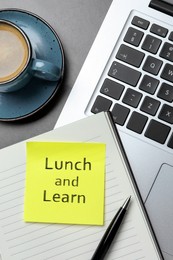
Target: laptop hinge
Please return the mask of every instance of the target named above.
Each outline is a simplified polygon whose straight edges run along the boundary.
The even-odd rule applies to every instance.
[[[162,12],[167,14],[173,16],[173,5],[170,4],[159,0],[151,0],[149,6],[150,7]]]

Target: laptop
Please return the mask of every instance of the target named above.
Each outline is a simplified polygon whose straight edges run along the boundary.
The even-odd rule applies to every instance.
[[[116,124],[137,183],[162,252],[165,260],[173,259],[173,181],[173,91],[173,0],[113,0],[113,1],[75,83],[55,127],[57,127],[96,113],[110,110]]]

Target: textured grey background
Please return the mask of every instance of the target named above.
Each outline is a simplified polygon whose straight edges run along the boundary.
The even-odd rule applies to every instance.
[[[53,101],[42,114],[39,114],[27,121],[5,122],[0,122],[0,148],[2,148],[15,143],[39,134],[53,129],[56,122],[73,85],[91,46],[100,27],[112,1],[113,0],[20,0],[16,1],[12,0],[0,0],[0,9],[11,8],[18,8],[32,12],[40,16],[50,24],[58,34],[62,42],[65,54],[65,75],[61,89]]]

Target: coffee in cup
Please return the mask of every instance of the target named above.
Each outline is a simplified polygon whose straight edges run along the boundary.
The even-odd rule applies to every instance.
[[[55,65],[48,61],[37,59],[35,51],[29,39],[22,29],[17,26],[13,23],[9,21],[4,20],[0,20],[0,92],[12,92],[24,87],[33,76],[40,78],[45,80],[56,81],[60,78],[60,69]]]
[[[6,82],[12,80],[20,74],[25,68],[27,64],[29,55],[29,52],[27,40],[24,36],[17,28],[6,22],[1,21],[0,24],[0,83]]]

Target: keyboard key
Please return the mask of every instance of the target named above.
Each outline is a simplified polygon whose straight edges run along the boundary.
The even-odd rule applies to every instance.
[[[144,64],[143,69],[143,70],[155,75],[157,75],[161,67],[163,62],[162,61],[151,56],[148,56]]]
[[[111,97],[117,100],[119,100],[121,96],[124,89],[124,86],[118,83],[107,78],[106,78],[102,86],[100,91],[101,93]]]
[[[160,53],[160,57],[161,57],[167,60],[172,61],[173,61],[173,45],[167,42],[163,45],[161,52]]]
[[[159,80],[157,80],[157,79],[147,75],[144,75],[144,76],[139,87],[139,89],[140,89],[148,93],[153,94],[154,94],[159,84]]]
[[[169,64],[166,64],[161,74],[161,78],[162,78],[173,83],[173,65]]]
[[[168,105],[164,104],[162,108],[158,117],[162,120],[171,124],[173,124],[173,107],[172,107]]]
[[[91,112],[95,114],[103,111],[109,111],[110,107],[111,107],[112,101],[109,100],[101,96],[98,96],[95,101],[91,110]]]
[[[169,36],[169,40],[172,41],[173,41],[173,31],[172,31]]]
[[[110,69],[108,73],[109,76],[119,80],[132,86],[136,86],[138,82],[141,75],[142,74],[138,71],[124,65],[115,61],[116,62],[113,62]]]
[[[149,124],[147,129],[145,133],[145,136],[150,139],[159,143],[164,144],[169,133],[171,129],[170,127],[157,121],[152,119]]]
[[[153,33],[162,37],[166,37],[167,33],[168,33],[168,29],[156,24],[153,24],[151,27],[150,31]]]
[[[123,43],[120,47],[116,56],[116,58],[127,63],[132,65],[136,67],[139,67],[145,55],[141,52],[125,45]]]
[[[166,101],[171,102],[173,101],[173,86],[166,83],[162,83],[162,84],[157,95],[158,97]]]
[[[131,110],[121,105],[116,103],[113,108],[112,113],[113,118],[115,123],[116,123],[122,126],[122,124],[123,126],[125,122],[128,115],[130,111]]]
[[[173,134],[172,134],[169,140],[167,146],[168,144],[168,147],[173,149]]]
[[[148,119],[147,117],[137,112],[133,112],[127,125],[127,128],[139,134],[141,134],[145,126]]]
[[[156,54],[160,46],[162,41],[159,39],[153,36],[149,35],[147,35],[142,45],[142,49],[143,49],[151,53]]]
[[[122,102],[129,105],[133,107],[137,107],[142,97],[142,94],[141,93],[129,88],[129,90],[128,88],[123,98]]]
[[[147,96],[147,98],[146,96],[141,106],[140,110],[146,113],[154,116],[156,113],[160,105],[160,102],[159,101]]]
[[[138,47],[140,43],[144,34],[144,33],[134,28],[130,27],[129,28],[124,38],[124,41],[137,47],[137,45]]]
[[[135,15],[132,21],[132,24],[146,30],[148,27],[150,23],[148,23],[150,22],[140,17],[136,16]]]

